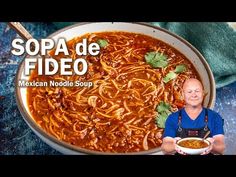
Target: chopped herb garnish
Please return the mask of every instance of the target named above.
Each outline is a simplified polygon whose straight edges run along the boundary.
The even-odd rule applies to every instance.
[[[165,128],[165,123],[168,116],[165,112],[161,113],[156,117],[156,122],[158,127],[161,128]]]
[[[155,52],[150,52],[146,53],[145,58],[146,62],[154,68],[163,68],[167,66],[168,64],[167,60],[167,56],[162,54],[162,53],[157,52],[153,51]]]
[[[166,83],[173,79],[174,79],[178,76],[177,75],[175,72],[171,71],[163,78],[164,83],[165,82]]]
[[[162,101],[161,101],[157,108],[158,114],[158,116],[156,118],[156,122],[158,126],[158,127],[163,128],[165,128],[165,123],[167,118],[170,113],[171,115],[170,107],[171,109],[170,104],[166,103]]]
[[[103,48],[107,46],[108,45],[108,41],[104,39],[99,39],[97,42],[101,48]]]
[[[159,112],[163,112],[170,109],[170,104],[166,103],[162,101],[161,101],[157,108],[158,113]]]
[[[181,73],[186,71],[186,66],[183,64],[176,66],[175,71],[173,72],[177,73]]]

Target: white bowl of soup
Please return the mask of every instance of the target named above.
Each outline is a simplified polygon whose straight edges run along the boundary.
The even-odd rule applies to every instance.
[[[184,102],[181,94],[183,82],[188,78],[193,77],[200,79],[202,81],[206,94],[204,101],[204,107],[213,108],[215,100],[215,84],[213,76],[209,66],[203,56],[189,43],[180,37],[164,29],[147,24],[139,23],[107,22],[97,23],[79,23],[62,29],[47,37],[56,41],[60,38],[66,39],[70,53],[69,57],[73,59],[78,58],[75,54],[75,45],[80,42],[85,38],[90,42],[95,42],[100,44],[100,53],[96,56],[83,56],[86,60],[89,66],[88,71],[84,76],[64,76],[56,75],[48,77],[39,76],[35,70],[30,76],[24,75],[24,59],[19,67],[16,78],[16,98],[19,109],[25,121],[36,134],[45,142],[57,150],[65,154],[156,154],[160,153],[160,147],[162,143],[163,128],[157,126],[156,119],[158,115],[157,108],[161,102],[168,103],[171,112],[176,111],[184,106]],[[20,80],[31,81],[89,81],[93,83],[92,87],[23,87],[18,86]],[[53,56],[53,52],[50,54],[58,60],[64,56]],[[172,72],[172,76],[167,75]]]
[[[199,155],[206,151],[209,147],[211,144],[211,142],[205,139],[193,137],[187,137],[189,138],[184,138],[179,140],[176,142],[176,146],[183,152],[189,155]]]

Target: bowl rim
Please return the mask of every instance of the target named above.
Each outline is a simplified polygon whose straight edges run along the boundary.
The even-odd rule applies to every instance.
[[[23,68],[23,64],[25,60],[25,56],[20,63],[18,67],[15,79],[15,92],[16,102],[19,110],[23,118],[28,125],[33,131],[33,132],[37,134],[38,133],[44,138],[48,140],[52,143],[56,145],[64,148],[70,151],[77,153],[81,153],[99,155],[139,155],[152,154],[156,153],[161,152],[161,147],[154,148],[146,151],[119,153],[105,152],[95,151],[83,148],[78,146],[72,145],[68,143],[58,139],[55,137],[47,133],[41,128],[40,128],[31,116],[23,105],[23,102],[21,98],[20,88],[18,85],[18,81],[21,77],[20,78]],[[100,23],[109,23],[114,24],[112,23],[133,24],[140,25],[150,27],[155,29],[166,33],[176,38],[182,42],[194,52],[202,62],[207,73],[210,81],[210,91],[209,102],[207,106],[208,107],[213,107],[215,102],[215,82],[212,71],[211,71],[210,67],[203,56],[202,55],[198,50],[187,41],[181,37],[169,31],[158,26],[154,26],[154,25],[148,23],[138,22],[81,22],[74,24],[56,31],[48,36],[47,37],[47,38],[51,38],[56,35],[63,32],[73,28],[76,27],[83,25],[95,23],[99,24]],[[46,143],[52,147],[52,145],[51,145],[46,142]],[[40,137],[44,142],[46,141]],[[60,152],[57,148],[56,150]]]
[[[211,146],[212,143],[208,140],[206,139],[204,139],[204,143],[205,141],[208,145],[207,147],[202,148],[198,148],[194,149],[185,147],[179,145],[180,142],[187,140],[193,140],[191,139],[198,140],[203,140],[203,138],[195,137],[185,137],[187,138],[183,138],[176,141],[176,145],[182,149],[190,150],[194,150],[192,151],[196,150],[196,151],[205,149],[209,148],[209,146]]]

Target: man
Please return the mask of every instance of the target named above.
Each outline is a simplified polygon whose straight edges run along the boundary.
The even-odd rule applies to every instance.
[[[211,146],[204,152],[200,155],[205,155],[210,153],[213,154],[223,154],[225,148],[224,135],[223,124],[223,120],[220,115],[213,111],[209,109],[203,108],[202,104],[204,95],[203,87],[200,81],[191,77],[190,79],[186,80],[183,86],[183,93],[184,99],[186,104],[184,108],[170,115],[167,119],[165,125],[165,130],[163,135],[163,139],[162,150],[164,154],[175,154],[176,152],[180,154],[186,154],[177,148],[175,144],[177,140],[187,137],[203,137],[210,130],[210,134],[207,140],[211,141]]]

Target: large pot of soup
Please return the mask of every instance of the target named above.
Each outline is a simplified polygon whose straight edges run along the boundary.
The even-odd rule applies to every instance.
[[[49,52],[51,56],[59,61],[62,57],[78,58],[75,52],[75,45],[85,39],[90,43],[94,42],[100,45],[100,53],[95,56],[89,55],[83,56],[88,64],[88,72],[82,76],[76,75],[66,76],[58,74],[47,76],[38,75],[38,70],[33,71],[29,76],[24,75],[24,61],[20,64],[16,79],[16,96],[19,109],[25,121],[40,138],[55,149],[65,154],[152,154],[159,153],[161,144],[165,118],[169,114],[176,111],[184,106],[184,101],[182,97],[182,85],[187,78],[193,77],[201,80],[205,89],[204,107],[213,108],[215,100],[215,82],[209,66],[203,56],[189,43],[180,37],[166,30],[146,24],[138,23],[105,22],[103,23],[79,23],[60,30],[47,37],[56,41],[60,38],[66,39],[69,50],[69,56],[60,55],[56,56],[54,51]],[[85,85],[68,87],[64,86],[19,87],[19,80],[24,80],[32,82],[69,81],[91,82],[93,85],[89,87]],[[159,112],[161,107],[167,109],[166,114]]]

